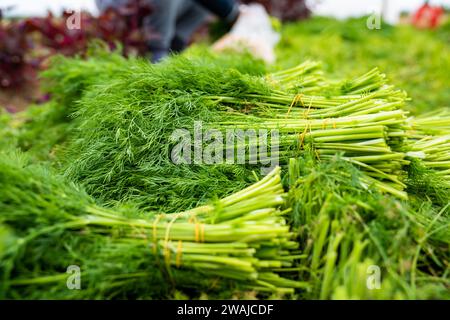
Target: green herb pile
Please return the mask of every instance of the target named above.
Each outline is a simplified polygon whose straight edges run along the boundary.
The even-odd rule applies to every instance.
[[[444,180],[448,187],[450,184],[450,129],[448,125],[450,121],[450,111],[447,107],[442,109],[424,114],[410,119],[410,137],[407,148],[409,156],[421,159],[422,165],[432,170]]]
[[[424,171],[416,172],[414,179],[420,179],[422,186],[408,185],[410,200],[406,202],[374,192],[370,193],[361,188],[361,172],[347,162],[336,160],[326,163],[317,163],[312,156],[301,159],[292,159],[289,165],[289,190],[288,202],[293,211],[291,216],[294,229],[298,230],[300,246],[306,258],[301,262],[300,278],[308,281],[312,289],[300,294],[301,298],[312,299],[435,299],[448,298],[448,273],[449,225],[449,209],[448,194],[444,199],[442,192],[448,189],[440,184],[441,180],[424,179]],[[377,289],[375,279],[369,276],[376,274],[379,266],[383,281]],[[435,194],[440,194],[440,199],[445,201],[446,205],[438,206],[439,200],[430,201],[428,197]],[[421,170],[414,166],[414,171]],[[424,189],[424,185],[431,189]]]
[[[80,189],[40,167],[27,165],[23,157],[2,154],[0,184],[3,191],[0,198],[2,236],[7,245],[0,251],[1,289],[3,298],[16,298],[43,297],[33,294],[34,290],[45,289],[44,297],[58,298],[64,273],[68,261],[81,265],[85,290],[73,292],[74,297],[95,298],[134,296],[138,294],[150,297],[159,293],[167,286],[188,287],[195,282],[187,270],[206,278],[198,284],[212,286],[216,280],[216,291],[222,286],[220,280],[233,280],[242,287],[265,292],[293,293],[295,288],[305,288],[307,284],[279,276],[285,267],[290,267],[301,256],[295,252],[299,248],[283,217],[290,211],[277,209],[284,203],[285,195],[282,186],[278,168],[257,183],[239,192],[206,206],[175,214],[158,214],[146,215],[134,208],[123,208],[110,209],[100,207]],[[131,288],[139,282],[145,282],[130,291],[119,287]],[[171,280],[166,285],[164,279]]]
[[[110,298],[235,297],[248,296],[305,299],[412,299],[449,298],[450,195],[450,112],[443,109],[417,115],[410,115],[410,98],[375,67],[348,78],[330,76],[327,64],[306,59],[292,68],[271,70],[245,54],[214,55],[203,48],[196,48],[155,65],[133,58],[125,59],[97,47],[88,59],[58,57],[44,76],[52,95],[50,103],[13,116],[1,116],[0,188],[0,298]],[[266,176],[261,175],[261,164],[247,163],[174,163],[170,157],[174,146],[173,132],[183,128],[193,135],[196,121],[202,121],[203,128],[225,133],[231,130],[279,132],[279,149],[267,156],[279,160],[279,165]],[[66,268],[71,265],[80,266],[82,290],[68,290]],[[232,149],[244,146],[246,151],[262,149],[266,144],[251,138],[235,143]]]
[[[65,171],[69,178],[83,183],[91,194],[103,200],[136,201],[143,208],[174,211],[187,209],[199,204],[199,199],[221,196],[237,191],[248,183],[251,168],[225,165],[225,161],[212,166],[174,164],[169,156],[174,144],[171,140],[172,132],[181,128],[193,130],[195,121],[203,121],[207,128],[223,130],[237,129],[279,130],[281,135],[280,149],[277,155],[282,164],[304,152],[306,146],[310,146],[321,160],[327,160],[340,153],[343,159],[360,167],[365,173],[363,178],[366,188],[373,185],[382,191],[407,200],[404,168],[410,163],[404,151],[408,138],[407,112],[403,108],[407,99],[406,94],[387,84],[385,75],[376,69],[354,79],[337,82],[325,80],[317,63],[307,62],[286,71],[269,74],[264,77],[244,74],[233,68],[224,68],[218,63],[205,62],[200,58],[175,57],[164,63],[154,66],[131,60],[127,69],[106,84],[93,87],[81,99],[74,117],[78,127],[72,144],[67,151],[67,167]],[[227,181],[223,188],[210,188],[220,181]],[[258,147],[257,141],[249,141],[247,147]],[[180,175],[188,179],[179,180]]]

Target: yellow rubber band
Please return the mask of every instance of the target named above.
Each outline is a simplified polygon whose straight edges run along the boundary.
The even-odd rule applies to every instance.
[[[298,98],[297,102],[301,102],[300,103],[303,108],[305,107],[304,104],[303,99],[302,101],[303,94],[298,94]]]
[[[188,220],[188,223],[195,223],[197,222],[197,218],[195,214],[196,213],[192,214],[191,214]]]
[[[296,103],[300,101],[302,104],[303,106],[303,103],[301,99],[301,98],[303,94],[296,94],[294,97],[294,98],[289,107],[286,115],[286,119],[288,117],[293,107]]]
[[[176,266],[179,268],[181,265],[182,247],[182,242],[180,239],[178,242],[176,257]]]
[[[311,122],[309,121],[305,127],[305,128],[303,132],[302,134],[301,132],[300,139],[300,145],[302,149],[304,145],[304,140],[309,127],[311,126]]]
[[[200,241],[199,234],[199,225],[196,221],[194,231],[195,236],[195,240],[196,242],[200,242],[199,239]]]

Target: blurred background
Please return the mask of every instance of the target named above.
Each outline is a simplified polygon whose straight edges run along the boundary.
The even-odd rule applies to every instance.
[[[273,18],[273,26],[282,36],[276,49],[277,61],[272,68],[290,67],[305,59],[322,60],[327,72],[341,76],[350,76],[376,65],[389,74],[398,85],[407,90],[414,99],[411,108],[419,110],[429,108],[430,103],[438,105],[449,105],[450,100],[448,83],[450,30],[449,17],[450,0],[421,1],[415,0],[243,0],[244,3],[258,2],[263,4]],[[148,5],[149,0],[131,0],[126,4],[99,12],[95,0],[0,0],[0,106],[11,112],[22,110],[32,103],[40,103],[49,98],[40,88],[39,73],[47,67],[49,58],[57,54],[85,56],[90,43],[99,39],[109,45],[113,49],[120,48],[124,55],[138,55],[149,58],[148,42],[156,34],[143,28],[143,21],[150,15],[158,16],[158,11]],[[227,31],[212,17],[197,28],[188,43],[211,44]]]
[[[397,23],[402,12],[413,12],[422,5],[424,1],[420,0],[308,0],[305,4],[313,10],[313,14],[318,15],[330,16],[342,19],[352,17],[370,14],[374,11],[384,12],[384,18],[390,23]],[[5,14],[8,16],[33,16],[35,15],[42,16],[46,15],[49,9],[56,14],[61,12],[61,10],[74,7],[74,5],[79,8],[86,10],[94,14],[99,14],[94,0],[42,0],[38,1],[30,0],[0,0],[0,7],[13,7],[10,11]],[[432,4],[446,6],[450,6],[450,0],[440,0],[436,1],[432,1]],[[286,1],[271,1],[281,3]],[[298,3],[303,1],[294,1]]]

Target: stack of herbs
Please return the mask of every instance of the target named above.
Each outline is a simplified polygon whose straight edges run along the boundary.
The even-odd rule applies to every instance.
[[[196,284],[200,289],[206,284],[211,286],[215,281],[234,282],[235,288],[270,292],[293,293],[294,289],[308,287],[305,283],[288,279],[280,275],[284,268],[293,267],[294,261],[302,257],[284,216],[291,210],[279,211],[285,197],[281,183],[280,168],[276,168],[262,180],[239,192],[205,206],[175,214],[145,214],[132,207],[103,208],[99,206],[79,188],[41,166],[30,166],[22,155],[14,155],[2,153],[0,165],[0,184],[2,191],[0,198],[0,224],[2,243],[7,243],[6,247],[0,247],[0,291],[3,298],[28,298],[33,296],[57,298],[70,294],[70,290],[62,289],[66,283],[66,268],[79,265],[82,271],[83,291],[72,291],[73,297],[93,298],[147,296],[160,293],[163,288],[174,285],[180,288],[192,286],[196,278],[203,276],[204,280]]]
[[[318,64],[309,61],[298,67],[264,76],[263,68],[248,58],[193,57],[174,57],[155,67],[134,59],[104,63],[105,76],[97,82],[93,73],[82,69],[89,66],[89,60],[72,67],[73,59],[61,59],[48,74],[53,81],[55,102],[76,111],[71,123],[68,138],[53,165],[69,178],[83,185],[103,206],[94,205],[92,201],[74,201],[92,204],[75,208],[80,221],[86,222],[84,214],[95,217],[94,222],[105,221],[107,225],[93,223],[69,230],[57,227],[60,238],[31,241],[30,246],[38,259],[53,259],[56,252],[65,262],[76,260],[94,273],[86,273],[91,288],[74,297],[148,297],[166,295],[174,282],[176,288],[193,287],[207,292],[215,288],[215,277],[222,279],[221,284],[228,286],[227,279],[241,288],[262,291],[292,292],[294,288],[311,288],[295,292],[306,298],[407,298],[442,297],[448,282],[448,194],[440,178],[445,177],[445,144],[439,151],[439,160],[433,159],[434,145],[419,146],[422,138],[443,140],[435,136],[448,132],[449,122],[440,115],[414,119],[416,128],[427,128],[418,133],[411,130],[411,122],[403,108],[406,98],[405,94],[386,84],[385,76],[375,69],[351,81],[325,80]],[[241,199],[237,217],[228,216],[229,201],[245,194],[226,197],[250,185],[254,180],[256,165],[214,164],[174,164],[169,157],[173,147],[172,132],[181,128],[192,130],[196,121],[203,121],[207,129],[278,129],[281,136],[279,153],[270,155],[279,157],[289,190],[288,202],[283,210],[277,208],[285,202],[277,198],[283,194],[278,183],[254,197]],[[15,261],[19,269],[7,286],[9,297],[64,297],[68,290],[57,296],[65,266],[49,264],[46,274],[35,273],[41,262],[21,253],[22,248],[15,246],[20,249],[4,260],[9,271]],[[193,220],[193,216],[214,229],[228,226],[234,221],[241,235],[253,223],[262,227],[258,230],[281,240],[274,247],[261,239],[253,241],[231,238],[233,245],[217,243],[217,256],[226,255],[225,260],[215,258],[189,265],[190,254],[211,253],[211,249],[196,241],[202,233]],[[40,184],[29,180],[32,192],[21,194],[26,185],[16,189],[18,197],[26,197],[13,204],[7,197],[4,205],[27,218],[22,226],[12,226],[13,216],[0,233],[0,251],[24,236],[36,225],[28,208],[42,210],[40,192]],[[371,291],[364,287],[365,272],[371,265],[379,265],[383,270],[383,291]],[[80,190],[64,191],[61,185],[49,185],[55,192],[50,209],[41,211],[43,220],[50,219],[58,206],[53,199],[75,199]],[[183,223],[189,224],[190,239],[172,238],[166,242],[167,227],[173,220],[173,226]],[[127,203],[156,212],[183,212],[162,219],[152,214],[146,220],[136,208],[122,208]],[[441,177],[430,175],[433,160],[444,162],[436,171]],[[417,161],[414,152],[424,152],[430,161]],[[46,255],[42,252],[56,239],[61,242]],[[403,200],[407,198],[406,188],[409,198],[408,202],[381,195],[380,191],[390,193]],[[293,244],[292,233],[298,234],[301,251]],[[36,286],[57,284],[45,291],[35,291]],[[284,225],[285,217],[295,227],[292,232]],[[0,177],[8,177],[8,166],[3,166]],[[37,168],[31,168],[21,177],[32,176]],[[194,207],[223,197],[209,206]],[[289,277],[278,277],[279,272],[289,272]],[[61,241],[62,233],[67,233],[67,242]],[[94,267],[105,262],[104,271]],[[267,231],[278,226],[280,233]],[[313,161],[302,162],[305,157],[313,157]],[[19,273],[32,276],[15,278]],[[256,142],[247,141],[247,148]],[[122,212],[127,218],[118,218]]]

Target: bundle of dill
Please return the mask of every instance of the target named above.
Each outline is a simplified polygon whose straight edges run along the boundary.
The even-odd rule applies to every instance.
[[[450,189],[450,108],[443,108],[439,110],[423,114],[417,117],[408,118],[409,126],[408,140],[404,150],[411,159],[420,159],[421,163],[419,166],[426,168],[431,171],[430,175],[436,175],[440,177],[443,185]]]
[[[448,176],[446,160],[448,144],[442,137],[448,134],[448,122],[443,113],[408,119],[404,110],[406,95],[388,84],[385,75],[376,69],[350,80],[325,79],[318,63],[307,61],[296,67],[264,75],[265,69],[249,57],[229,58],[192,50],[184,56],[175,56],[155,66],[134,58],[126,59],[110,54],[87,60],[60,58],[46,74],[51,85],[54,101],[43,108],[25,125],[6,133],[19,141],[19,148],[33,152],[54,152],[54,145],[66,141],[51,162],[67,177],[58,177],[39,166],[29,166],[15,157],[0,157],[0,202],[0,293],[3,298],[138,298],[167,297],[176,288],[195,292],[238,289],[290,293],[298,287],[299,298],[431,298],[444,296],[448,280],[448,189],[444,183]],[[172,133],[178,129],[193,130],[195,121],[202,121],[206,130],[251,129],[278,130],[280,134],[279,152],[268,156],[277,157],[285,168],[285,184],[290,189],[286,205],[278,169],[252,186],[260,166],[248,164],[174,164],[170,156],[173,146]],[[69,265],[81,266],[83,290],[67,290],[65,271]],[[370,290],[365,286],[368,268],[374,265],[382,268],[382,291]],[[258,141],[244,141],[246,148],[261,146]],[[68,184],[70,180],[83,184],[83,188]],[[419,151],[425,155],[421,161],[416,159]],[[295,229],[291,230],[285,220],[290,220]],[[106,71],[97,78],[101,68]]]
[[[311,91],[316,91],[318,87],[322,87],[326,85],[321,68],[321,64],[313,61],[307,60],[296,67],[271,73],[267,75],[266,79],[283,90],[297,91],[300,90],[304,93]]]
[[[426,198],[437,191],[421,189],[420,193],[424,196],[418,201],[402,202],[374,191],[366,192],[362,186],[364,182],[362,173],[350,164],[338,157],[329,162],[317,163],[313,154],[303,159],[291,159],[289,167],[288,183],[290,187],[287,205],[292,208],[292,222],[299,235],[299,241],[305,257],[300,263],[299,277],[311,284],[312,290],[300,294],[301,298],[315,299],[430,299],[448,297],[448,250],[450,243],[448,229],[450,225],[449,206],[449,198],[440,208]],[[377,282],[367,281],[378,272]]]
[[[300,150],[309,142],[315,150],[318,157],[322,159],[329,159],[339,153],[343,153],[344,159],[357,165],[366,173],[366,182],[384,191],[406,200],[407,194],[402,190],[406,187],[402,181],[404,173],[403,168],[408,163],[402,150],[406,137],[406,112],[402,109],[407,98],[405,93],[387,84],[385,75],[374,69],[363,75],[352,80],[340,82],[324,81],[320,74],[310,75],[315,81],[310,79],[303,87],[297,84],[302,81],[304,70],[317,69],[318,65],[306,61],[298,67],[268,75],[269,83],[275,83],[269,95],[255,94],[238,97],[221,96],[212,98],[225,104],[245,108],[247,114],[236,114],[230,119],[217,123],[226,129],[233,128],[245,129],[254,128],[263,128],[281,131],[281,158],[285,160],[296,155],[292,153],[293,146]]]
[[[227,195],[249,185],[256,167],[251,165],[229,165],[224,162],[212,165],[197,164],[183,165],[173,163],[170,156],[174,144],[171,137],[175,130],[183,128],[192,131],[196,120],[205,123],[205,128],[220,129],[278,129],[281,133],[280,159],[282,165],[287,165],[287,160],[302,153],[306,144],[311,144],[322,160],[342,152],[347,160],[361,167],[366,172],[366,185],[374,185],[384,191],[405,199],[404,184],[401,180],[403,166],[408,163],[398,148],[403,144],[405,113],[401,108],[405,100],[403,93],[387,85],[383,75],[375,69],[351,82],[325,83],[317,63],[308,62],[296,68],[262,77],[239,72],[239,67],[223,67],[218,59],[200,57],[195,55],[189,57],[175,56],[155,66],[135,59],[128,60],[126,70],[85,91],[78,103],[74,121],[77,127],[65,155],[65,174],[71,179],[83,183],[90,194],[103,201],[133,201],[143,208],[171,212],[192,208],[208,199]],[[325,90],[324,95],[317,95],[320,90]],[[307,88],[311,95],[301,92]]]
[[[445,149],[448,141],[434,136],[420,137],[409,130],[410,124],[403,109],[407,100],[406,94],[387,83],[386,76],[376,68],[354,79],[340,81],[325,79],[319,63],[307,61],[296,67],[262,76],[265,68],[247,56],[232,57],[208,53],[203,49],[193,49],[184,56],[174,57],[157,66],[132,58],[127,60],[113,53],[107,53],[95,47],[89,60],[56,58],[54,65],[45,74],[57,105],[44,108],[43,116],[35,118],[20,132],[18,147],[27,151],[33,143],[43,153],[55,151],[54,144],[69,139],[63,169],[68,177],[84,184],[88,192],[102,201],[133,201],[143,208],[173,212],[192,208],[210,198],[225,196],[250,184],[256,166],[219,164],[205,166],[202,162],[191,165],[174,164],[170,158],[174,143],[170,137],[178,129],[193,130],[194,121],[203,121],[205,129],[222,130],[278,130],[281,134],[280,151],[272,157],[279,157],[281,165],[287,165],[288,158],[300,156],[310,146],[321,160],[329,160],[338,154],[364,171],[366,188],[372,186],[403,199],[407,199],[405,177],[410,157],[404,156],[440,143],[442,152],[431,157],[432,148],[424,161],[448,179],[448,161]],[[245,142],[247,148],[258,147],[258,142]],[[75,110],[74,119],[68,117],[69,110]],[[447,122],[441,120],[440,125],[445,126]],[[46,126],[49,133],[46,139]]]
[[[48,161],[57,168],[63,158],[65,148],[71,145],[75,137],[74,132],[80,127],[78,123],[79,118],[75,118],[71,115],[78,110],[80,98],[96,89],[134,73],[141,75],[145,70],[146,62],[132,58],[126,59],[116,52],[109,52],[102,43],[93,43],[86,57],[69,58],[57,56],[51,60],[50,68],[42,74],[44,89],[50,93],[51,101],[43,105],[36,105],[23,112],[7,117],[2,115],[5,125],[0,131],[2,147],[11,144],[31,154],[36,161]],[[158,172],[150,171],[148,176],[155,177],[149,189],[142,191],[155,194],[154,198],[147,200],[143,197],[135,201],[145,203],[144,207],[161,209],[171,212],[192,207],[216,195],[221,196],[239,190],[252,182],[252,175],[243,174],[248,171],[242,168],[217,168],[215,173],[206,171],[199,168],[195,169],[205,173],[201,179],[187,167],[177,168],[173,173],[170,167]],[[240,73],[259,76],[265,73],[264,62],[253,59],[248,53],[219,55],[207,51],[201,48],[191,48],[185,55],[202,61],[204,71],[211,66],[217,69],[227,67]],[[119,186],[120,197],[114,192],[101,196],[102,191],[92,194],[106,200],[115,199],[139,198],[138,186],[146,183],[141,181],[142,174],[126,185],[129,189],[125,192],[125,184]],[[178,188],[163,188],[165,176],[181,177],[190,175],[192,183]],[[150,124],[146,130],[157,129],[156,122],[162,122],[161,127],[175,115],[176,111],[165,120],[160,119]],[[224,192],[215,192],[224,181],[228,183],[236,177],[236,184],[228,186]],[[152,154],[154,159],[162,156],[161,147]],[[109,107],[98,104],[98,110],[104,111]],[[199,187],[196,193],[190,194],[194,186]],[[184,195],[179,200],[171,195]],[[155,132],[154,140],[158,139],[159,132]],[[202,188],[200,184],[202,180],[207,180]],[[163,189],[160,195],[155,195],[160,188]],[[150,120],[153,116],[147,113],[146,117]],[[169,198],[167,206],[163,204]],[[217,177],[209,179],[209,175]],[[123,127],[128,130],[125,122]],[[180,184],[185,182],[179,179]]]
[[[12,155],[3,153],[0,157],[0,222],[0,297],[6,298],[141,298],[168,294],[171,288],[189,288],[201,291],[211,289],[215,283],[216,289],[226,286],[263,292],[293,293],[294,289],[306,287],[305,283],[288,279],[278,275],[285,268],[290,268],[298,257],[297,245],[283,217],[289,210],[281,211],[277,208],[285,201],[278,168],[257,183],[239,192],[205,206],[175,214],[145,214],[132,207],[122,207],[107,209],[99,206],[79,188],[41,166],[27,164],[27,159],[20,154]],[[68,276],[65,270],[70,266],[78,266],[81,270],[82,290],[69,290],[66,286]]]
[[[119,48],[114,52],[110,52],[107,44],[100,41],[94,41],[90,46],[84,57],[76,56],[69,59],[63,56],[55,56],[51,58],[49,68],[40,74],[43,80],[43,90],[49,93],[52,99],[68,109],[66,115],[68,115],[75,110],[75,105],[85,92],[91,87],[106,81],[112,77],[120,75],[127,66],[128,60],[120,54],[121,48]]]
[[[127,70],[106,82],[87,91],[79,102],[78,110],[75,114],[76,130],[66,155],[68,167],[65,173],[70,178],[83,183],[89,193],[102,200],[135,201],[143,208],[172,212],[192,208],[210,198],[219,197],[238,191],[252,182],[253,176],[249,168],[238,166],[217,165],[213,166],[193,165],[178,165],[173,163],[170,158],[172,132],[180,128],[193,128],[194,120],[213,121],[223,116],[216,109],[226,107],[218,105],[205,97],[205,92],[214,95],[232,94],[238,96],[245,93],[266,92],[266,85],[262,80],[239,72],[233,68],[225,69],[218,64],[200,59],[189,59],[181,57],[175,57],[157,65],[151,65],[146,61],[132,59],[128,61]]]
[[[251,173],[248,166],[175,166],[169,159],[171,147],[170,135],[177,129],[184,128],[192,129],[194,120],[202,120],[212,129],[259,129],[280,130],[282,134],[279,159],[286,165],[289,158],[301,154],[306,144],[311,144],[320,159],[328,159],[338,153],[343,153],[344,159],[357,165],[366,173],[366,184],[375,186],[384,191],[405,199],[404,168],[409,162],[405,158],[406,114],[403,108],[407,95],[387,84],[385,75],[374,69],[355,79],[340,81],[325,80],[318,63],[307,61],[296,67],[260,77],[261,68],[252,66],[248,58],[227,60],[219,56],[201,55],[193,50],[187,57],[175,57],[155,67],[134,59],[128,61],[111,53],[107,59],[102,51],[88,61],[59,58],[53,67],[45,74],[50,80],[56,100],[78,101],[75,108],[77,132],[67,154],[68,176],[85,184],[91,194],[104,200],[133,200],[148,208],[174,211],[193,207],[206,198],[225,195],[248,185]],[[101,72],[103,81],[96,80],[94,76],[100,68],[106,70]],[[418,144],[417,149],[426,148],[428,144]]]

